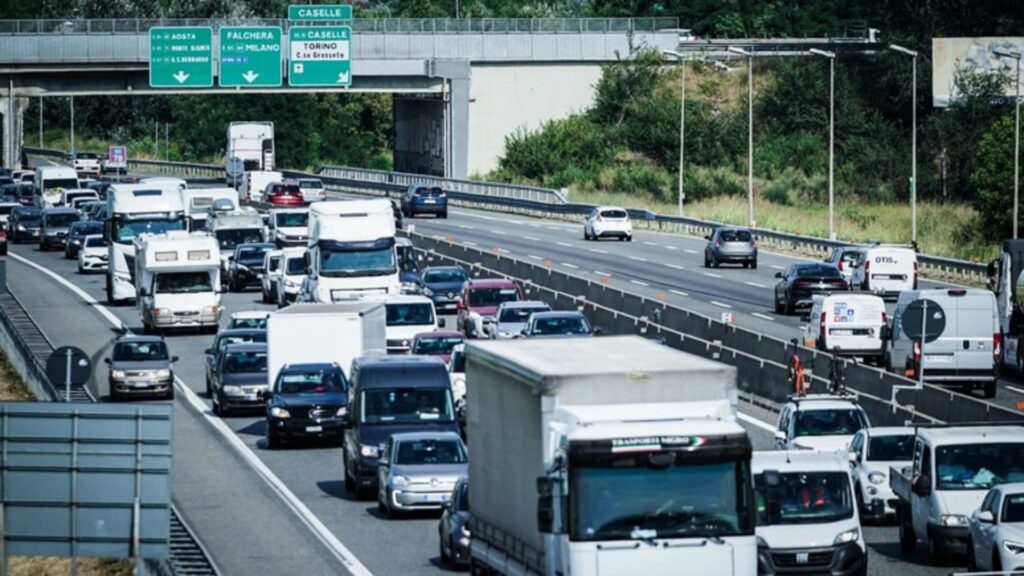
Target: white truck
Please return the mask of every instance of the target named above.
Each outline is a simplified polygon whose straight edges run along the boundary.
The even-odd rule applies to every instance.
[[[184,218],[181,193],[176,185],[165,183],[148,184],[113,184],[107,192],[108,214],[104,229],[104,236],[108,243],[108,262],[106,280],[106,300],[110,304],[135,299],[135,238],[143,234],[156,234],[185,229],[186,223]]]
[[[275,157],[274,128],[273,122],[266,121],[260,122],[246,122],[230,122],[227,132],[227,142],[225,150],[225,158],[239,158],[243,163],[244,171],[269,171],[274,169]],[[233,181],[230,175],[226,175],[226,182],[229,186]]]
[[[205,228],[217,241],[220,249],[223,279],[226,283],[230,262],[233,257],[236,246],[247,243],[262,243],[265,239],[266,230],[262,216],[253,208],[245,207],[229,211],[217,211],[212,206],[208,209]]]
[[[591,339],[472,341],[466,344],[467,407],[471,522],[471,569],[473,573],[571,575],[646,574],[750,576],[758,572],[751,470],[752,447],[748,435],[736,421],[736,368],[677,351],[633,335]]]
[[[232,211],[239,208],[239,199],[237,191],[229,187],[217,187],[215,188],[188,188],[181,191],[186,218],[189,222],[189,230],[196,231],[205,230],[208,215],[210,210],[219,211],[224,211],[223,207],[230,202]]]
[[[347,377],[353,359],[371,353],[384,354],[385,342],[385,315],[383,303],[372,301],[361,301],[333,304],[306,304],[291,306],[271,313],[267,321],[268,366],[268,385],[272,386],[280,369],[287,364],[317,363],[337,363]]]
[[[57,205],[60,201],[62,191],[81,188],[77,172],[70,166],[40,166],[36,168],[33,183],[37,193],[41,195],[44,202],[44,207]]]
[[[216,240],[202,232],[190,233],[183,230],[154,235],[143,235],[135,239],[137,308],[144,328],[147,332],[157,332],[166,329],[194,329],[217,332],[222,309],[220,303],[220,263],[219,250]]]
[[[387,200],[330,201],[314,203],[310,209],[308,238],[309,268],[300,296],[301,300],[327,303],[338,301],[401,294],[395,242],[395,224],[391,203]]]
[[[1001,366],[1024,376],[1024,240],[1008,239],[1003,242],[1000,257],[988,264],[988,287],[995,295],[1003,349]]]

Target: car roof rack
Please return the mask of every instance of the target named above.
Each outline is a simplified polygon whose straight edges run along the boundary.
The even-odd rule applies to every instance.
[[[787,401],[797,404],[804,401],[819,401],[828,400],[857,402],[858,397],[856,393],[844,388],[833,393],[801,394],[803,395],[793,394],[787,395]]]

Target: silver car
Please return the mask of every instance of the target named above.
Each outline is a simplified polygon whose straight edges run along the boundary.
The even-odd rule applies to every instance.
[[[531,315],[535,312],[547,312],[552,310],[547,303],[540,301],[510,301],[500,304],[495,314],[497,322],[495,329],[491,331],[491,337],[497,339],[506,339],[517,338],[526,327]]]
[[[297,180],[301,192],[303,201],[307,204],[326,200],[326,190],[321,180],[313,178],[301,178]]]
[[[718,227],[712,234],[704,237],[708,240],[705,250],[704,259],[704,266],[717,268],[723,263],[738,263],[753,269],[757,269],[757,243],[749,229],[733,227]]]
[[[440,509],[449,498],[458,479],[468,475],[468,464],[466,448],[458,434],[451,432],[414,432],[391,435],[382,450],[378,465],[378,510],[390,518],[400,512]]]

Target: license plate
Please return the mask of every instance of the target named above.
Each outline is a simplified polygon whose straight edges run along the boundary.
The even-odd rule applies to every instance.
[[[431,198],[429,198],[424,200],[424,202],[427,204],[435,204],[436,202],[436,200]]]
[[[925,357],[927,361],[938,363],[948,363],[952,361],[952,355],[927,355],[926,353]]]
[[[853,331],[848,329],[833,329],[830,333],[834,335],[837,335],[848,336],[853,334]]]
[[[309,433],[318,433],[323,431],[323,427],[321,426],[307,426],[306,428],[305,426],[305,431]]]

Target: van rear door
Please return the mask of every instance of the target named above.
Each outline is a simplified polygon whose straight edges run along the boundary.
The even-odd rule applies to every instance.
[[[956,303],[955,313],[949,314],[956,317],[957,332],[947,333],[955,355],[955,366],[960,374],[973,378],[991,378],[994,365],[994,335],[998,330],[996,323],[994,294],[986,291],[962,290],[950,290],[951,300]]]
[[[867,281],[867,288],[876,293],[896,293],[914,288],[914,282],[916,274],[916,254],[912,249],[893,247],[881,247],[868,250],[864,264]]]
[[[852,353],[856,351],[862,352],[866,351],[879,352],[882,347],[880,335],[885,311],[884,302],[876,296],[858,295],[851,294],[846,296],[833,296],[826,299],[823,311],[826,317],[826,346],[828,350]]]

